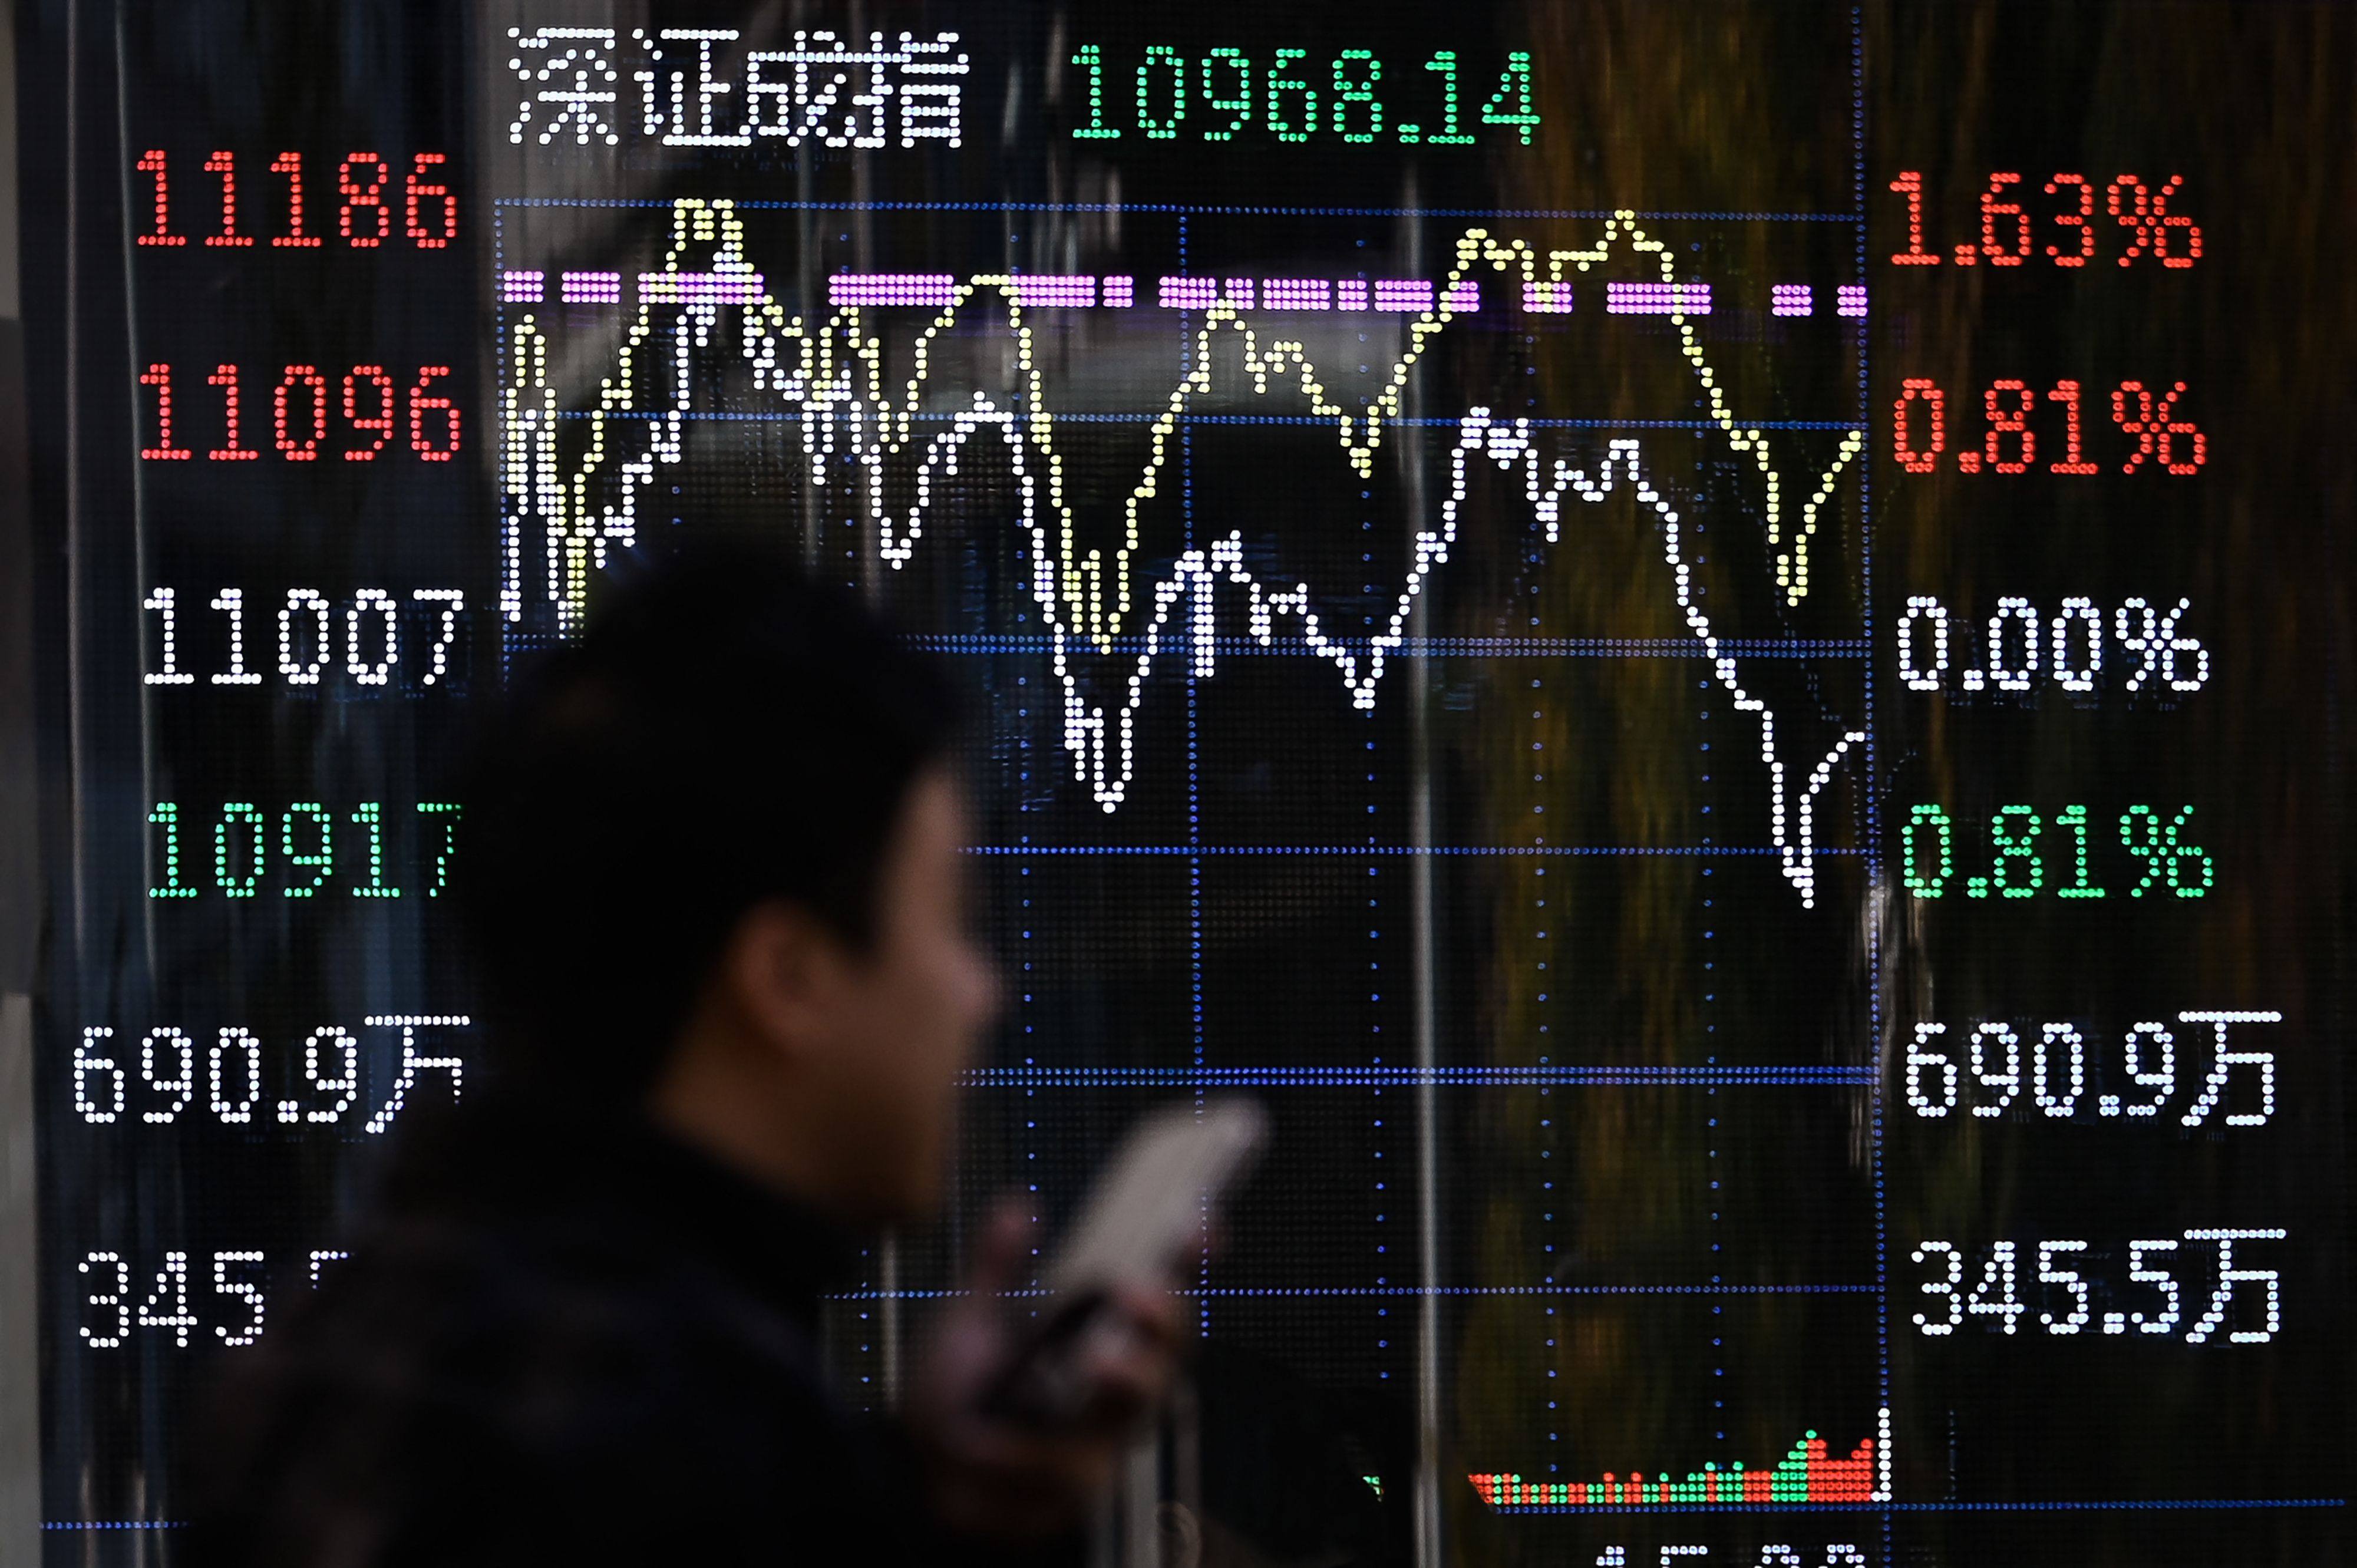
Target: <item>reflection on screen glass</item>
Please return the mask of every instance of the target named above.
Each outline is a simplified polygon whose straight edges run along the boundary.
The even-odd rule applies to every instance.
[[[447,896],[468,876],[466,803],[450,781],[471,706],[581,623],[619,568],[710,535],[768,547],[873,597],[967,682],[976,908],[1010,983],[1006,1021],[969,1084],[952,1212],[869,1251],[826,1330],[842,1386],[879,1407],[987,1201],[1012,1188],[1060,1221],[1129,1122],[1169,1100],[1249,1090],[1272,1114],[1272,1147],[1188,1296],[1203,1355],[1153,1471],[1203,1563],[2321,1563],[2349,1552],[2345,1033],[2349,470],[2330,421],[2349,403],[2352,28],[2333,6],[1536,5],[1437,7],[198,3],[117,10],[58,0],[18,21],[45,929],[36,1010],[45,1548],[53,1563],[169,1561],[189,1390],[335,1269],[379,1153],[416,1111],[474,1088],[484,1041]]]

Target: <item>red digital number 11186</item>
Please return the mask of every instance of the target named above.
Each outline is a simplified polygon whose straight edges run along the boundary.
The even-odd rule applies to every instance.
[[[348,247],[379,249],[399,233],[420,250],[446,249],[457,236],[458,223],[457,199],[437,176],[447,158],[440,153],[415,153],[397,199],[401,217],[395,219],[393,165],[372,151],[349,152],[337,166],[338,231]],[[269,239],[273,248],[317,248],[325,241],[307,231],[304,155],[285,150],[268,163],[268,173],[285,179],[285,231]],[[219,230],[201,242],[210,247],[252,247],[256,238],[241,231],[235,154],[216,149],[200,166],[219,181]],[[136,238],[141,246],[178,247],[188,243],[186,236],[172,231],[168,163],[163,148],[148,148],[134,166],[153,178],[153,226]]]

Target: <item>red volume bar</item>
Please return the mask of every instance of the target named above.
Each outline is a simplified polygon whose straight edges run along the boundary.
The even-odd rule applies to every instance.
[[[1491,1508],[1514,1510],[1599,1508],[1655,1508],[1678,1505],[1772,1506],[1798,1503],[1867,1503],[1889,1500],[1887,1466],[1876,1463],[1882,1452],[1874,1438],[1861,1440],[1847,1458],[1832,1458],[1825,1440],[1810,1430],[1772,1469],[1746,1469],[1739,1461],[1725,1471],[1710,1464],[1679,1480],[1663,1474],[1649,1477],[1639,1472],[1621,1477],[1609,1472],[1596,1482],[1533,1481],[1514,1473],[1475,1473],[1468,1478]]]

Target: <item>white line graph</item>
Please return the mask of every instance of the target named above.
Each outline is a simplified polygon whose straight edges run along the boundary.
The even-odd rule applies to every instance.
[[[547,537],[547,590],[565,625],[576,620],[607,547],[636,539],[636,499],[661,467],[682,461],[685,417],[694,410],[694,355],[710,349],[725,308],[738,311],[738,346],[757,386],[797,412],[804,458],[819,484],[840,456],[850,457],[864,479],[864,510],[882,560],[901,567],[924,539],[937,482],[954,477],[974,435],[995,431],[1010,467],[1031,566],[1030,591],[1048,628],[1062,701],[1062,739],[1077,780],[1105,812],[1119,809],[1138,773],[1135,724],[1167,634],[1187,653],[1197,679],[1214,674],[1222,600],[1241,604],[1249,637],[1271,644],[1280,618],[1292,618],[1313,653],[1333,663],[1355,708],[1372,712],[1390,658],[1405,641],[1415,599],[1455,546],[1470,477],[1484,464],[1522,476],[1522,498],[1548,543],[1560,542],[1566,499],[1598,504],[1623,484],[1655,515],[1672,593],[1737,710],[1756,714],[1769,789],[1769,826],[1781,870],[1807,907],[1815,901],[1815,807],[1843,755],[1867,737],[1849,730],[1805,772],[1784,760],[1772,710],[1747,690],[1694,592],[1676,510],[1643,471],[1641,442],[1614,439],[1594,474],[1538,452],[1526,420],[1507,422],[1474,407],[1458,422],[1438,527],[1415,532],[1411,563],[1386,625],[1373,637],[1350,642],[1325,628],[1307,584],[1271,587],[1247,568],[1241,532],[1181,553],[1151,584],[1135,583],[1142,508],[1155,499],[1178,422],[1191,400],[1213,391],[1215,333],[1240,335],[1242,371],[1264,395],[1273,374],[1293,381],[1318,414],[1333,420],[1351,467],[1367,476],[1415,359],[1453,317],[1449,291],[1480,263],[1540,282],[1538,252],[1469,231],[1435,307],[1410,323],[1407,347],[1372,408],[1355,415],[1329,399],[1300,342],[1268,342],[1230,305],[1207,311],[1189,371],[1149,427],[1149,456],[1125,507],[1125,541],[1112,554],[1080,542],[1030,334],[1010,278],[974,278],[919,338],[904,398],[885,392],[883,346],[849,306],[814,328],[771,300],[745,254],[741,224],[726,203],[677,202],[665,287],[647,287],[591,416],[587,452],[568,474],[558,455],[559,408],[547,375],[547,342],[529,315],[512,329],[502,460],[508,525],[502,609],[511,621],[522,615],[522,533],[536,522]],[[931,373],[931,345],[976,294],[991,289],[1005,302],[1028,406],[1004,407],[985,392],[920,439],[913,505],[901,514],[885,500],[886,463],[918,444],[917,404]],[[1733,451],[1749,456],[1764,485],[1769,547],[1788,604],[1806,596],[1810,544],[1840,473],[1863,445],[1860,432],[1847,432],[1788,537],[1781,526],[1782,481],[1765,435],[1732,417],[1689,323],[1674,317],[1717,428]],[[1547,283],[1599,263],[1619,244],[1656,254],[1664,285],[1675,281],[1670,253],[1621,216],[1594,251],[1547,252]],[[656,305],[674,309],[664,406],[633,409],[634,359],[657,333]],[[1109,656],[1123,631],[1142,639],[1118,702],[1092,702],[1077,662]],[[591,492],[610,460],[613,425],[641,431],[643,445],[612,469],[605,499]]]

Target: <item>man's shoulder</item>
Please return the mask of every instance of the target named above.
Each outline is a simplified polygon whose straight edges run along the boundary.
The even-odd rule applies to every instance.
[[[720,1496],[751,1497],[858,1444],[819,1380],[814,1351],[795,1326],[640,1236],[555,1219],[520,1225],[428,1214],[390,1218],[325,1273],[316,1297],[225,1370],[211,1402],[199,1490],[223,1539],[286,1543],[290,1530],[310,1540],[290,1561],[336,1541],[380,1541],[361,1561],[419,1562],[395,1538],[434,1541],[451,1529],[475,1543],[562,1537],[579,1518],[603,1518],[616,1545],[634,1530]]]
[[[641,1404],[646,1418],[670,1403],[723,1399],[823,1400],[814,1348],[791,1318],[730,1287],[725,1279],[638,1230],[602,1223],[593,1215],[514,1217],[394,1214],[375,1225],[349,1258],[328,1263],[316,1295],[258,1349],[256,1369],[290,1396],[307,1387],[333,1395],[346,1410],[418,1403],[473,1408],[487,1423],[567,1428],[603,1406]]]
[[[508,1560],[646,1561],[702,1542],[710,1561],[735,1561],[742,1531],[792,1527],[817,1540],[881,1509],[898,1471],[888,1443],[827,1393],[812,1326],[830,1237],[732,1174],[639,1126],[569,1122],[489,1106],[411,1142],[392,1167],[347,1259],[327,1263],[316,1290],[294,1283],[295,1311],[274,1318],[261,1342],[227,1359],[196,1444],[200,1559],[261,1568],[278,1563],[469,1563]]]

